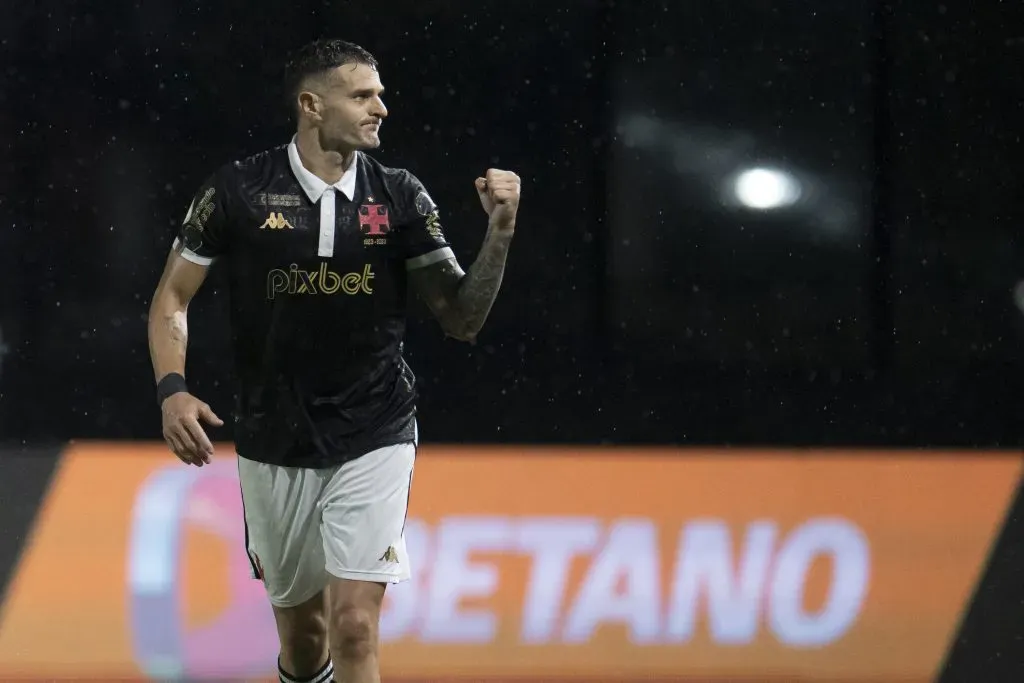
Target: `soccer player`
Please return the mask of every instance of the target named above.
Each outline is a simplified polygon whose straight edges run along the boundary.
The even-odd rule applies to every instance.
[[[228,275],[237,395],[234,429],[251,571],[265,583],[280,638],[279,675],[282,683],[379,682],[378,651],[379,616],[386,586],[410,578],[410,565],[403,534],[417,442],[415,378],[402,355],[409,287],[423,297],[448,336],[473,342],[498,293],[515,227],[521,181],[515,173],[492,169],[474,183],[489,224],[479,255],[464,273],[444,236],[436,205],[419,180],[407,171],[385,167],[363,151],[378,147],[381,126],[387,115],[376,59],[361,47],[339,40],[324,40],[301,49],[287,68],[287,93],[297,115],[297,131],[291,143],[221,167],[198,189],[173,246],[150,307],[149,340],[166,442],[184,463],[203,467],[214,451],[201,423],[218,426],[224,423],[186,385],[187,307],[214,261],[221,261]]]

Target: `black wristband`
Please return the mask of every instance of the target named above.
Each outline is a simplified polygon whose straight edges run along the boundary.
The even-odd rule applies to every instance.
[[[184,376],[178,373],[169,373],[158,382],[157,389],[157,395],[158,405],[162,406],[163,402],[169,397],[177,393],[188,392],[188,388]]]

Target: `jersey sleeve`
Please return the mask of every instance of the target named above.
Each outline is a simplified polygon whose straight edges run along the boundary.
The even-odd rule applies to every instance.
[[[454,253],[444,234],[438,208],[420,181],[411,174],[407,174],[407,179],[403,186],[403,214],[400,229],[400,242],[407,270],[413,270],[431,265],[454,257]]]
[[[227,190],[224,171],[218,171],[206,180],[195,195],[179,229],[173,246],[185,259],[195,264],[207,266],[227,250],[228,223],[227,208]]]

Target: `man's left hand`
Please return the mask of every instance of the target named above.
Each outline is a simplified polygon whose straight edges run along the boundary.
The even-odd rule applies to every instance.
[[[521,178],[514,172],[496,169],[488,169],[484,177],[479,178],[474,182],[482,205],[490,220],[490,224],[498,230],[514,231],[520,196],[521,184]]]

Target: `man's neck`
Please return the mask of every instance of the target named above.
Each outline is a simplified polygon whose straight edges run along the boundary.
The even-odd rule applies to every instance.
[[[316,130],[310,129],[297,132],[296,144],[302,164],[306,169],[329,185],[337,183],[354,161],[356,153],[354,149],[343,153],[322,149]]]

